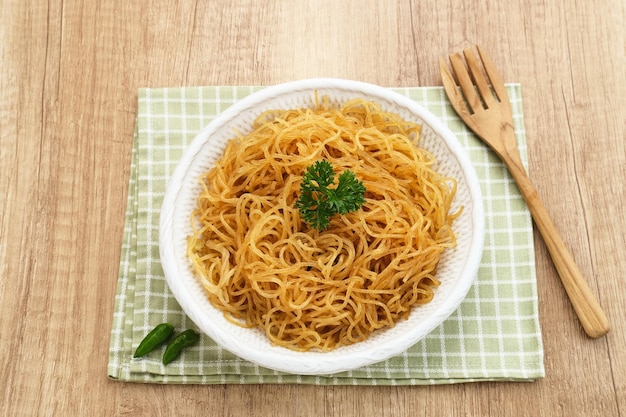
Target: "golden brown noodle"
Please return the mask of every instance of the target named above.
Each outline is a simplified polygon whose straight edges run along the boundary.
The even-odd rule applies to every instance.
[[[390,326],[409,315],[412,306],[427,303],[433,298],[433,288],[440,284],[435,275],[441,253],[456,242],[451,223],[460,213],[448,214],[456,188],[455,179],[443,177],[433,170],[434,156],[416,146],[421,129],[419,125],[402,120],[398,115],[383,112],[377,104],[355,98],[338,109],[325,102],[312,109],[268,111],[255,120],[253,133],[229,141],[223,155],[211,170],[200,178],[203,189],[192,217],[193,233],[188,240],[188,254],[212,304],[224,312],[228,319],[240,325],[261,328],[274,344],[297,350],[319,349],[325,351],[364,340],[375,330]],[[329,228],[321,232],[307,226],[294,206],[299,194],[301,177],[308,166],[321,159],[329,160],[337,172],[351,169],[366,187],[365,204],[356,212],[333,217]]]

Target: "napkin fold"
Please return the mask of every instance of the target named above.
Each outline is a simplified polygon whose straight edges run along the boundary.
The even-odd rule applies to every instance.
[[[476,281],[458,310],[428,336],[401,354],[385,361],[351,371],[330,375],[305,376],[282,373],[257,366],[224,350],[203,334],[198,344],[186,349],[178,359],[166,366],[161,363],[161,349],[139,359],[132,359],[134,350],[145,335],[158,323],[171,322],[178,331],[196,326],[185,315],[168,288],[160,265],[158,244],[160,208],[168,180],[186,147],[200,130],[227,107],[262,87],[254,86],[215,86],[207,87],[140,89],[138,93],[138,111],[133,143],[128,198],[109,351],[108,376],[115,380],[151,383],[206,384],[286,383],[327,385],[422,385],[494,380],[533,380],[544,376],[543,351],[538,315],[532,224],[529,212],[513,180],[499,158],[469,131],[450,106],[441,87],[396,88],[392,89],[424,105],[451,129],[468,152],[480,179],[486,214],[486,236],[483,257]],[[515,131],[524,163],[527,155],[522,109],[521,85],[507,84],[513,110]]]

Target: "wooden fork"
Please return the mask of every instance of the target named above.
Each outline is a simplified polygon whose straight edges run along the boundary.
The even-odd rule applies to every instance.
[[[531,182],[523,166],[515,139],[511,107],[503,80],[485,51],[477,47],[483,69],[472,48],[464,49],[465,64],[462,56],[458,53],[450,55],[449,59],[460,88],[460,93],[454,78],[445,61],[440,59],[440,70],[445,91],[454,109],[467,126],[498,154],[510,171],[529,208],[537,227],[543,238],[558,272],[565,289],[585,331],[590,337],[597,338],[606,334],[610,328],[607,318],[591,291],[554,225]]]

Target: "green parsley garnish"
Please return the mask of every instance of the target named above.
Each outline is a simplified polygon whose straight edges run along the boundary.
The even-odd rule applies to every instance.
[[[311,226],[321,231],[329,227],[330,219],[336,214],[346,214],[359,209],[365,201],[364,196],[366,189],[362,182],[356,179],[355,175],[352,171],[346,170],[339,175],[338,183],[335,188],[328,188],[334,185],[335,174],[331,164],[325,160],[321,160],[308,167],[302,178],[301,187],[301,194],[295,205],[299,210],[302,218]]]

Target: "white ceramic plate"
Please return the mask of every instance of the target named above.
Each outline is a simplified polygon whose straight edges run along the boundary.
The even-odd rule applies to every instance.
[[[482,256],[484,233],[484,214],[479,181],[467,154],[451,131],[437,118],[422,106],[404,96],[385,88],[360,82],[336,79],[310,79],[268,87],[237,102],[222,113],[200,132],[185,152],[169,182],[162,206],[160,221],[160,253],[162,265],[169,287],[182,308],[189,317],[201,330],[222,347],[240,357],[264,367],[295,374],[330,374],[353,369],[381,361],[402,352],[420,340],[439,325],[457,309],[474,281]],[[438,161],[436,168],[440,173],[458,179],[458,189],[452,210],[464,205],[463,214],[452,224],[457,236],[457,248],[446,250],[439,264],[437,277],[442,283],[435,291],[435,297],[430,303],[414,308],[408,319],[399,322],[392,328],[375,332],[365,341],[328,352],[298,352],[272,345],[260,330],[243,328],[227,321],[221,312],[211,305],[193,272],[186,254],[186,239],[191,233],[190,218],[200,191],[198,176],[209,169],[222,154],[226,144],[234,135],[235,130],[245,134],[251,130],[253,120],[264,110],[314,107],[314,94],[317,90],[319,97],[328,96],[332,103],[339,104],[356,97],[377,102],[387,111],[395,112],[406,120],[412,120],[422,124],[420,146],[432,152]]]

